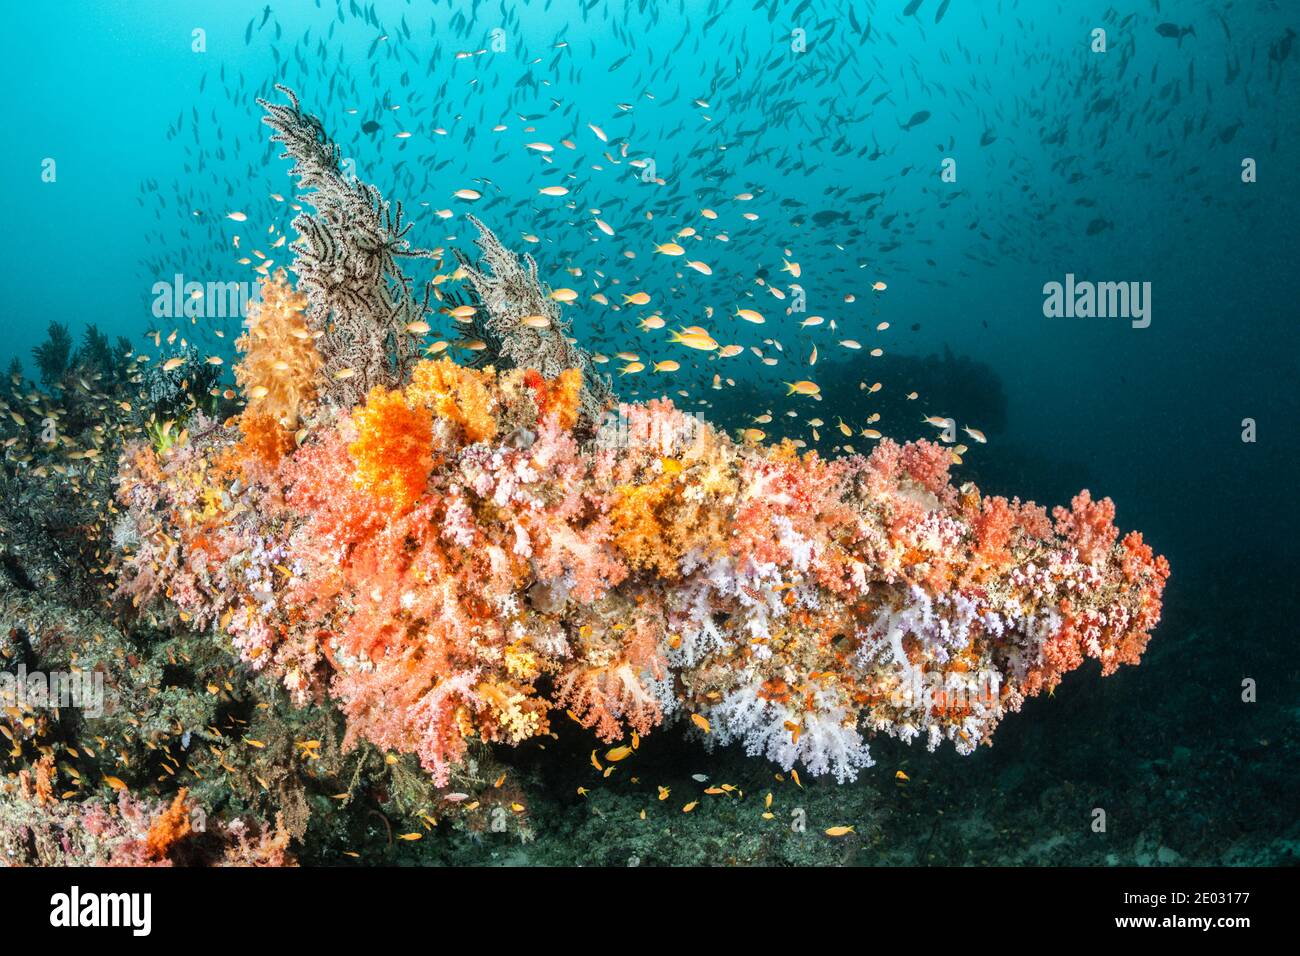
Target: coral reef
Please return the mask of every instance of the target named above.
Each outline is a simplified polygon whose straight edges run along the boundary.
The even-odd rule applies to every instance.
[[[69,330],[52,323],[50,340],[36,350],[49,359],[38,363],[44,389],[25,379],[16,368],[0,390],[0,574],[26,588],[59,588],[69,594],[94,594],[107,580],[106,570],[111,554],[111,482],[124,433],[136,434],[143,423],[139,376],[131,369],[130,349],[121,342],[113,349],[93,325],[86,327],[82,349],[70,354],[62,349],[73,341]]]
[[[4,797],[0,802],[0,855],[10,865],[39,866],[171,866],[176,865],[285,867],[297,863],[289,850],[290,833],[278,827],[266,829],[241,817],[228,822],[215,820],[209,828],[204,812],[181,791],[170,804],[158,804],[121,791],[115,800],[96,798],[80,802],[57,801],[51,793],[52,762],[37,764],[32,772],[21,771],[16,782],[3,783]]]
[[[740,443],[663,399],[619,405],[542,287],[535,262],[516,258],[480,222],[480,266],[460,255],[460,292],[429,289],[419,301],[395,261],[410,251],[400,219],[374,188],[345,177],[337,148],[287,89],[290,105],[261,104],[315,212],[298,215],[294,289],[283,273],[266,277],[249,317],[234,374],[246,400],[238,415],[217,400],[217,374],[187,345],[141,374],[92,335],[73,359],[69,330],[52,331],[44,393],[16,379],[4,400],[6,443],[0,523],[0,649],[5,671],[91,676],[110,690],[102,708],[17,705],[7,709],[2,848],[11,862],[286,864],[302,856],[312,827],[334,855],[360,840],[411,843],[446,820],[459,831],[533,835],[526,781],[502,768],[492,745],[545,747],[561,721],[579,724],[607,744],[605,774],[656,729],[674,722],[709,745],[730,745],[789,770],[848,782],[870,764],[873,735],[972,752],[1006,716],[1092,658],[1105,675],[1139,660],[1159,616],[1168,567],[1135,532],[1120,538],[1111,501],[1084,493],[1054,512],[950,481],[951,452],[938,444],[880,442],[871,454],[829,459],[782,444]],[[473,366],[417,357],[413,327],[424,327],[430,297],[459,302],[484,346]],[[85,494],[62,497],[69,479]]]
[[[250,667],[275,675],[298,700],[336,698],[348,719],[348,738],[418,755],[438,786],[446,786],[472,741],[516,743],[547,733],[558,709],[610,742],[647,733],[673,715],[692,715],[691,731],[792,767],[847,780],[871,762],[864,736],[879,733],[972,751],[1027,697],[1055,687],[1063,673],[1094,657],[1106,673],[1138,660],[1156,621],[1168,568],[1134,532],[1119,542],[1111,503],[1081,494],[1051,522],[1042,509],[949,483],[950,452],[938,444],[881,442],[871,455],[827,460],[789,445],[740,445],[662,400],[618,407],[620,441],[600,435],[583,447],[574,434],[580,390],[529,370],[464,370],[446,360],[418,363],[405,390],[375,389],[354,412],[321,418],[275,472],[259,474],[230,467],[239,447],[232,429],[216,429],[164,455],[141,445],[124,457],[118,496],[127,523],[167,528],[126,557],[123,593],[148,600],[161,594],[198,626],[228,633]]]
[[[338,700],[347,719],[347,740],[417,755],[437,786],[446,786],[474,743],[516,743],[546,734],[559,710],[611,743],[683,716],[711,743],[736,742],[782,766],[847,780],[871,762],[865,737],[878,733],[973,751],[1009,712],[1091,656],[1108,672],[1138,659],[1157,619],[1168,567],[1133,533],[1118,543],[1113,504],[1081,495],[1051,523],[1043,509],[951,484],[951,452],[937,444],[881,442],[870,455],[826,460],[790,445],[740,445],[664,400],[619,405],[572,345],[531,260],[520,262],[479,222],[483,269],[459,258],[481,307],[469,309],[495,363],[464,369],[447,359],[411,363],[395,322],[415,315],[405,282],[395,303],[385,291],[401,235],[379,227],[385,204],[371,187],[342,181],[337,149],[287,90],[291,106],[263,105],[319,215],[300,215],[297,271],[308,296],[308,325],[365,326],[371,338],[316,334],[329,406],[305,423],[297,450],[251,458],[233,428],[214,426],[163,452],[136,443],[123,457],[117,495],[132,548],[124,557],[120,593],[137,603],[162,598],[196,628],[226,634],[249,667],[279,680],[297,702]],[[256,313],[263,325],[298,322],[283,284],[270,284]],[[344,361],[359,372],[352,392],[329,391]],[[334,259],[347,263],[351,284],[326,283],[321,274]]]

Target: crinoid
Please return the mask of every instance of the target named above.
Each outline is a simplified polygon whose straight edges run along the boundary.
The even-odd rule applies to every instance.
[[[417,298],[413,281],[398,267],[398,258],[431,258],[433,253],[412,248],[406,238],[412,224],[404,223],[402,203],[390,204],[375,187],[358,180],[344,169],[339,146],[328,137],[320,120],[301,109],[297,95],[286,86],[276,86],[290,101],[286,105],[257,100],[266,113],[262,120],[275,131],[271,138],[286,148],[279,157],[295,161],[289,173],[298,180],[302,200],[316,212],[301,211],[292,222],[300,237],[293,244],[298,290],[307,296],[307,318],[324,360],[322,401],[351,408],[375,385],[393,387],[402,383],[417,355],[417,344],[406,328],[429,313],[430,285]]]

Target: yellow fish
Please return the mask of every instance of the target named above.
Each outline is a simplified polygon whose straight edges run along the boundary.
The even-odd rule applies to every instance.
[[[704,351],[712,351],[719,348],[719,344],[708,334],[698,329],[694,330],[683,330],[679,332],[674,331],[670,333],[670,342],[674,344],[681,344],[689,348]]]

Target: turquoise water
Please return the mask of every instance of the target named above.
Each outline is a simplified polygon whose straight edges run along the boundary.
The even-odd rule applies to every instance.
[[[932,434],[921,415],[953,416],[989,435],[967,454],[963,473],[987,491],[1059,504],[1083,486],[1116,499],[1120,526],[1140,529],[1173,566],[1163,622],[1141,669],[1101,682],[1080,676],[1005,727],[993,752],[967,759],[910,753],[909,774],[938,781],[925,800],[949,809],[1072,779],[1084,791],[1159,779],[1153,853],[1184,835],[1188,861],[1220,861],[1240,839],[1267,859],[1271,839],[1295,821],[1274,819],[1263,798],[1243,823],[1225,809],[1228,794],[1207,784],[1232,768],[1257,767],[1251,788],[1293,784],[1296,670],[1289,653],[1296,531],[1293,482],[1299,280],[1295,234],[1300,57],[1294,10],[1259,3],[862,3],[474,4],[282,2],[52,4],[11,10],[0,71],[12,96],[2,171],[11,223],[0,242],[7,273],[3,357],[30,360],[50,321],[98,327],[143,349],[145,331],[174,329],[230,365],[239,316],[172,320],[155,314],[157,283],[254,281],[238,258],[257,248],[286,264],[266,229],[289,230],[291,186],[254,101],[287,84],[341,144],[358,177],[404,203],[417,247],[469,245],[471,211],[514,248],[535,255],[545,282],[580,290],[574,333],[592,350],[681,361],[679,372],[614,377],[624,397],[667,393],[734,428],[770,411],[770,435],[790,434],[833,453],[838,417],[858,428],[880,407],[879,431],[900,439]],[[1044,285],[1077,281],[1150,283],[1145,317],[1046,317]],[[637,322],[657,311],[671,328],[702,323],[746,348],[724,371],[736,384],[713,390],[714,365],[666,346],[667,331],[641,331]],[[817,439],[780,383],[811,375],[813,346],[826,395]],[[586,300],[599,286],[617,306],[627,291],[651,291],[651,307],[610,308]],[[785,314],[795,281],[782,263],[799,262],[807,313]],[[918,841],[959,855],[976,837],[945,841],[917,822]],[[1260,680],[1260,703],[1239,702],[1243,677]],[[673,238],[689,248],[682,259],[654,253]],[[733,316],[747,306],[767,314],[763,326]],[[884,397],[870,405],[861,386],[880,381]],[[1094,51],[1094,29],[1106,30],[1106,52]],[[756,279],[787,290],[778,301]],[[1144,862],[1134,842],[1122,862]]]

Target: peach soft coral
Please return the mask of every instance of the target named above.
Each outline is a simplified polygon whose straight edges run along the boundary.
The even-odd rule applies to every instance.
[[[316,398],[322,359],[304,316],[307,298],[289,286],[284,270],[277,270],[275,274],[260,281],[259,298],[250,302],[244,332],[236,342],[236,347],[244,355],[235,370],[236,382],[244,391],[251,422],[270,417],[292,432],[306,406]]]

